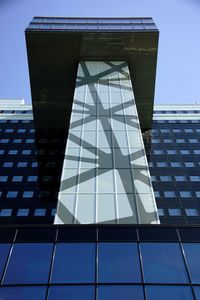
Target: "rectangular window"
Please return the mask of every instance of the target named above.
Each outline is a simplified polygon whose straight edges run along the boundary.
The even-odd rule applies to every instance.
[[[167,167],[167,162],[156,162],[157,167]]]
[[[45,216],[46,214],[46,209],[40,208],[36,209],[35,208],[34,216]]]
[[[94,283],[95,279],[95,245],[91,243],[60,243],[56,245],[55,251],[55,255],[52,272],[51,281],[53,283]]]
[[[22,150],[22,155],[31,155],[31,150]]]
[[[52,257],[53,245],[48,243],[44,244],[45,243],[21,243],[13,245],[12,253],[9,259],[7,268],[5,276],[3,280],[3,284],[47,284],[49,275],[51,261]]]
[[[185,208],[186,215],[189,216],[198,216],[199,214],[198,215],[198,210],[193,208],[187,208],[186,210]]]
[[[13,176],[12,181],[13,182],[22,182],[23,178],[23,176]]]
[[[164,182],[171,181],[172,180],[171,176],[160,176],[160,180]]]
[[[148,286],[148,285],[144,288],[146,289],[147,299],[150,300],[155,300],[159,299],[166,300],[172,299],[175,300],[194,300],[191,288],[187,286],[169,286],[171,285],[163,286]]]
[[[180,247],[177,243],[141,243],[140,247],[141,247],[142,262],[143,266],[144,274],[144,281],[147,283],[186,283],[189,281],[188,278]],[[159,299],[158,297],[154,299]]]
[[[200,244],[198,243],[183,243],[182,245],[184,252],[187,264],[192,281],[192,283],[196,284],[200,284],[200,260],[197,258],[199,258],[200,248]]]
[[[22,139],[15,139],[14,138],[13,143],[21,143],[22,141]]]
[[[170,162],[170,166],[173,167],[181,167],[182,166],[181,162]]]
[[[12,209],[1,209],[0,212],[0,217],[10,217],[12,213]]]
[[[17,216],[21,217],[25,217],[29,215],[29,209],[18,209]]]
[[[137,282],[141,282],[141,276],[137,244],[133,243],[99,243],[98,248],[98,255],[99,253],[98,262],[98,281],[101,283],[111,282],[114,283],[119,283],[125,282],[130,283]]]
[[[28,176],[27,181],[30,182],[36,182],[38,180],[38,176]]]
[[[178,208],[170,208],[172,209],[168,209],[169,215],[172,216],[181,216],[181,210]]]
[[[164,197],[167,198],[171,198],[176,197],[176,195],[175,191],[164,191]]]
[[[189,143],[198,143],[198,140],[196,139],[188,139]]]
[[[8,168],[12,168],[13,166],[13,162],[4,162],[3,165],[3,167]]]
[[[7,182],[8,178],[8,176],[0,176],[0,182]]]
[[[8,153],[10,155],[17,155],[18,151],[19,150],[9,150]]]
[[[180,181],[186,181],[186,176],[182,175],[177,175],[176,177],[175,175],[175,180],[179,182]]]
[[[187,198],[192,197],[192,195],[191,191],[180,191],[179,194],[180,192],[180,197],[183,198]]]
[[[24,191],[22,195],[23,198],[32,198],[34,194],[34,192],[32,191]]]
[[[167,150],[167,154],[172,155],[176,155],[177,153],[177,151],[175,150]]]
[[[193,162],[185,162],[184,164],[186,168],[190,168],[195,166]]]
[[[8,191],[6,195],[6,198],[17,198],[18,194],[18,191]]]
[[[199,182],[200,180],[200,176],[189,176],[190,180],[190,181],[195,182]]]
[[[17,165],[17,167],[27,167],[28,162],[19,162]]]

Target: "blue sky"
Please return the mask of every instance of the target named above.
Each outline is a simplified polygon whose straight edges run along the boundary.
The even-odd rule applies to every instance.
[[[193,104],[200,101],[200,0],[125,0],[121,1],[111,0],[72,0],[0,0],[0,34],[1,38],[0,47],[0,99],[19,99],[24,98],[26,103],[31,103],[31,98],[24,30],[27,25],[33,16],[76,16],[113,17],[117,16],[124,17],[133,16],[137,17],[141,16],[143,17],[148,16],[153,17],[156,24],[160,31],[159,50],[156,81],[155,99],[155,103],[160,104],[169,104],[167,103],[179,104],[184,103]]]

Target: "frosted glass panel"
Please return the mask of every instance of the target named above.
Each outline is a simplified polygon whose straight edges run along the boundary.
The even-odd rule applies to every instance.
[[[75,92],[70,123],[70,127],[63,166],[61,185],[55,223],[63,224],[72,223],[78,224],[101,223],[159,223],[158,215],[150,179],[140,126],[132,86],[130,79],[128,66],[126,62],[93,62],[79,62]]]

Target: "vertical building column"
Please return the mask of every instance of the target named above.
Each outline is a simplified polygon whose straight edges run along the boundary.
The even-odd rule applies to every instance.
[[[159,220],[148,168],[135,100],[127,62],[108,62],[86,61],[79,64],[68,138],[65,154],[57,210],[54,224],[118,223],[130,224],[151,223],[159,223]]]

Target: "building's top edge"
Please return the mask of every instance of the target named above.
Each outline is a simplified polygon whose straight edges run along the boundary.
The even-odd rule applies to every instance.
[[[59,19],[59,18],[64,19],[62,18],[67,19],[85,19],[83,20],[91,19],[95,19],[93,20],[98,19],[98,20],[105,19],[152,19],[153,21],[152,17],[145,16],[145,17],[140,16],[136,17],[131,17],[133,16],[127,17],[74,17],[58,16],[34,16],[33,19],[38,18],[50,18],[50,19],[54,18]]]

